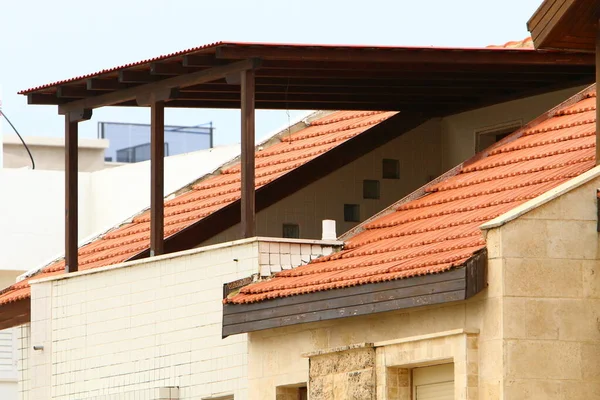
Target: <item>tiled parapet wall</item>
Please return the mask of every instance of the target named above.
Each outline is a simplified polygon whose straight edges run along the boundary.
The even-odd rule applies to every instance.
[[[306,264],[319,257],[330,254],[341,249],[343,242],[333,241],[325,241],[313,240],[272,238],[261,237],[257,238],[259,244],[259,265],[260,269],[259,273],[261,277],[267,277],[280,271],[290,269]]]

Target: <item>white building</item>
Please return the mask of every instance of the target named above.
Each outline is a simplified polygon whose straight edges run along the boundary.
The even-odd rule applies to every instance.
[[[48,138],[24,137],[36,161],[36,169],[32,171],[29,156],[17,136],[6,135],[3,140],[4,168],[0,168],[0,192],[6,195],[0,196],[0,220],[3,228],[0,232],[0,286],[6,287],[14,283],[18,276],[30,269],[44,265],[64,253],[64,140],[60,138]],[[80,217],[79,238],[82,243],[133,215],[148,204],[150,195],[150,173],[149,162],[119,165],[104,162],[104,151],[107,146],[107,140],[80,139],[79,159],[80,163]],[[239,145],[231,145],[165,158],[165,195],[175,191],[201,175],[209,173],[228,160],[235,158],[239,153]],[[17,376],[15,350],[16,337],[11,329],[0,332],[0,400],[17,399]]]

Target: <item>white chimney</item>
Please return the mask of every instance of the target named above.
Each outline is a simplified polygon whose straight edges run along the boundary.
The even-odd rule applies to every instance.
[[[334,220],[323,220],[322,223],[322,240],[332,240],[332,241],[337,239],[336,228],[336,221]]]

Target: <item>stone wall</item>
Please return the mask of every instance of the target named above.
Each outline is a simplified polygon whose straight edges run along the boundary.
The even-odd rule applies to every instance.
[[[600,266],[598,246],[596,191],[600,186],[600,179],[597,178],[489,232],[487,237],[499,245],[490,248],[490,256],[501,261],[503,269],[503,301],[502,312],[503,326],[504,398],[551,399],[600,399]]]
[[[311,400],[374,400],[376,396],[375,361],[375,349],[371,343],[357,346],[351,346],[326,352],[318,352],[311,355],[309,363],[309,396]]]

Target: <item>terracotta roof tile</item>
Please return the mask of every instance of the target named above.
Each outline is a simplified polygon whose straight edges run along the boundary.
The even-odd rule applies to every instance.
[[[261,187],[339,145],[349,139],[364,132],[373,126],[393,116],[395,112],[336,112],[311,122],[310,126],[295,133],[284,137],[277,143],[257,152],[256,157],[256,187]],[[240,198],[240,169],[239,163],[222,170],[220,174],[204,179],[190,187],[189,191],[165,201],[165,237],[169,237]],[[125,261],[149,248],[150,214],[147,210],[134,218],[79,249],[79,269],[84,270],[116,264]],[[29,297],[29,278],[6,289],[0,295],[0,305]],[[62,259],[47,266],[34,276],[35,279],[51,275],[63,273],[65,264]]]
[[[379,217],[362,225],[363,230],[348,239],[342,251],[316,260],[307,265],[276,274],[272,279],[246,286],[236,295],[224,301],[239,304],[352,286],[442,272],[462,264],[486,245],[480,225],[590,169],[595,166],[595,93],[589,93],[574,104],[560,108],[544,121],[514,133],[461,167],[456,174],[427,187],[423,197],[391,207]]]

